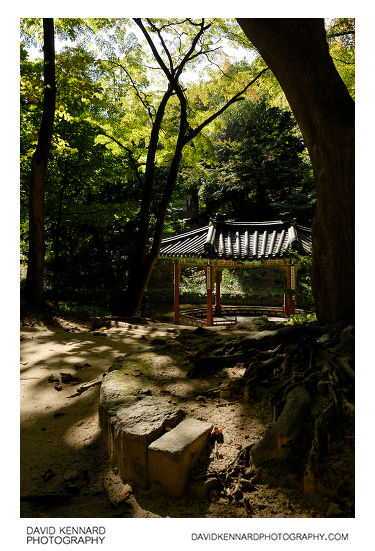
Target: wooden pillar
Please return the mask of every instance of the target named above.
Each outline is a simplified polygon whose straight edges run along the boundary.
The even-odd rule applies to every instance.
[[[284,316],[288,317],[289,315],[289,296],[287,293],[287,291],[289,287],[289,267],[283,267],[284,283],[284,295],[283,312]]]
[[[284,302],[283,311],[284,315],[288,317],[295,314],[295,301],[294,297],[290,292],[295,291],[296,287],[296,267],[293,265],[282,268],[284,271]]]
[[[221,301],[220,288],[222,277],[222,271],[217,269],[216,272],[216,285],[215,306],[215,315],[220,316],[222,312],[221,307]]]
[[[289,268],[289,274],[290,290],[295,292],[296,288],[296,267],[292,264]],[[290,301],[289,302],[289,315],[294,315],[295,313],[295,298],[294,293],[289,296]]]
[[[177,260],[174,264],[174,322],[176,325],[179,324],[179,294],[180,272],[180,266]]]
[[[207,326],[213,326],[213,312],[212,307],[213,309],[212,290],[212,286],[213,281],[212,276],[212,268],[211,266],[207,266],[206,271],[206,278],[207,300]]]

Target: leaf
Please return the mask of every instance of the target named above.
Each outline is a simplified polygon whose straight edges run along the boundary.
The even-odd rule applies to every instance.
[[[219,428],[215,426],[215,428],[214,426],[211,432],[211,435],[221,435],[222,433],[222,429]]]

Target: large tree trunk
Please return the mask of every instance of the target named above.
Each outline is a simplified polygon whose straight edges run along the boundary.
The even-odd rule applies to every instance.
[[[25,297],[28,305],[35,307],[41,306],[42,301],[44,278],[44,254],[45,250],[44,233],[44,215],[43,211],[44,201],[45,179],[49,152],[52,139],[56,92],[55,75],[54,23],[52,18],[43,19],[44,41],[44,93],[43,112],[37,147],[32,159],[30,186],[29,211],[29,239],[28,266],[25,290]]]
[[[125,315],[130,316],[135,314],[141,303],[146,290],[154,267],[159,255],[165,220],[169,203],[176,183],[178,171],[184,145],[184,137],[186,130],[185,125],[181,124],[180,130],[174,154],[169,171],[166,184],[157,214],[155,227],[152,238],[152,246],[150,252],[144,257],[143,261],[133,265],[129,273],[128,287],[119,306]]]
[[[303,135],[313,166],[317,196],[317,206],[313,229],[313,252],[312,285],[318,319],[323,322],[331,322],[354,314],[354,103],[338,73],[330,56],[325,32],[323,19],[237,19],[249,39],[258,50],[277,78],[286,96]]]

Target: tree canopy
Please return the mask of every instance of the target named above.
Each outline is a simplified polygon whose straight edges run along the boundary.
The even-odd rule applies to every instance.
[[[167,232],[185,229],[191,214],[206,218],[216,212],[223,212],[234,218],[299,217],[306,223],[312,222],[315,201],[311,168],[304,141],[280,86],[263,60],[250,44],[234,19],[74,19],[55,19],[56,55],[56,108],[45,194],[46,291],[57,301],[62,292],[72,295],[84,287],[118,303],[118,292],[129,287],[132,279],[142,279],[144,288],[157,255],[161,237]],[[21,250],[26,255],[29,236],[28,213],[30,162],[37,143],[43,104],[43,63],[34,48],[42,49],[42,19],[22,19],[21,27]],[[354,24],[352,20],[332,19],[327,26],[332,56],[349,90],[354,93]]]

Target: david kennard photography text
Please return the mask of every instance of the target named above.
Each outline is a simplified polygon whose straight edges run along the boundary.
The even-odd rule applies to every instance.
[[[105,539],[104,535],[106,531],[105,527],[101,526],[81,526],[77,527],[71,526],[62,526],[57,528],[53,526],[37,527],[27,526],[27,544],[43,544],[41,545],[51,544],[103,544]]]

